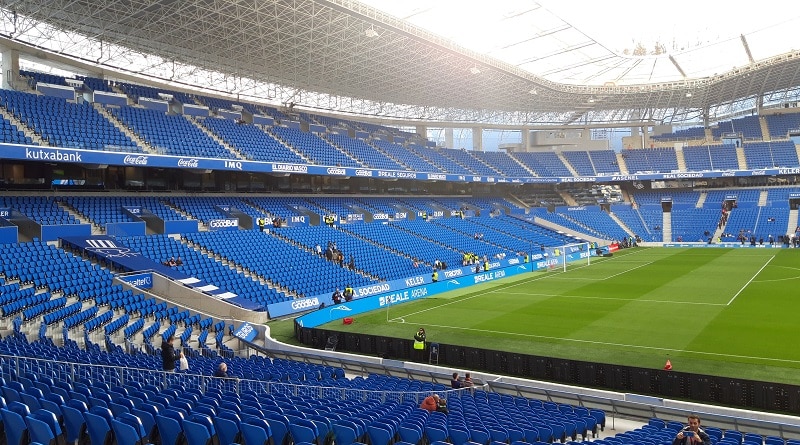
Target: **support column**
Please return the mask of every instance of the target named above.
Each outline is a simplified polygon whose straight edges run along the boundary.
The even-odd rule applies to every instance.
[[[423,125],[417,125],[416,128],[416,134],[420,136],[425,139],[429,138],[428,137],[427,130],[427,126]]]
[[[483,128],[478,127],[474,127],[472,130],[472,134],[473,150],[479,151],[483,151],[483,145],[482,134]]]
[[[12,82],[19,77],[19,54],[18,50],[2,48],[2,89],[13,89]]]
[[[454,148],[454,132],[453,128],[446,128],[444,129],[445,133],[445,148],[450,148],[450,149]]]
[[[521,143],[522,151],[526,152],[530,151],[531,145],[531,137],[530,127],[524,125],[521,129]]]

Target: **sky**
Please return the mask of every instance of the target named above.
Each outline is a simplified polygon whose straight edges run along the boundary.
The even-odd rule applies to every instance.
[[[689,78],[712,76],[749,63],[740,35],[745,35],[754,59],[759,60],[800,48],[800,7],[785,1],[739,2],[673,0],[669,2],[653,2],[629,0],[581,1],[567,0],[360,0],[365,3],[454,41],[471,50],[494,57],[554,81],[581,84],[602,84],[607,81],[631,84],[681,80],[682,75],[666,57],[673,56]],[[650,52],[660,42],[666,52],[660,56],[647,55],[645,64],[630,53],[639,42]]]

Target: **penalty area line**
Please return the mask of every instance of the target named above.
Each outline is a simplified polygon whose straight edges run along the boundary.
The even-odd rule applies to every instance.
[[[775,257],[775,254],[768,259],[765,263],[739,290],[729,301],[726,305],[731,305],[741,292],[743,292],[745,288],[751,284],[754,280]]]

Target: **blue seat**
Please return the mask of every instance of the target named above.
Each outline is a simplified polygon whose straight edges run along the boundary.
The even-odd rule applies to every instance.
[[[142,445],[142,439],[134,427],[120,420],[112,419],[111,423],[115,439],[117,445]]]
[[[27,445],[29,441],[28,426],[23,417],[17,413],[0,407],[0,417],[2,417],[3,423],[5,429],[6,441],[8,445]]]
[[[219,439],[219,444],[228,444],[239,443],[241,439],[239,426],[235,421],[218,416],[214,418],[214,423]]]
[[[372,445],[389,445],[393,438],[393,434],[389,429],[377,424],[372,424],[367,427],[367,433],[369,438]]]
[[[49,411],[45,409],[38,409],[32,413],[30,417],[34,418],[47,424],[56,439],[62,439],[58,442],[64,442],[64,434],[61,427],[60,421],[56,413]]]
[[[183,433],[181,423],[174,418],[163,415],[156,415],[155,420],[162,445],[177,445],[182,441]]]
[[[259,426],[246,423],[241,423],[240,428],[244,445],[269,445],[270,441],[270,437],[265,429]]]
[[[432,426],[426,426],[425,431],[425,436],[430,444],[437,441],[446,442],[448,438],[448,434],[446,430]]]
[[[468,430],[458,428],[454,427],[450,427],[448,431],[449,431],[449,435],[453,445],[463,445],[471,440]]]
[[[354,443],[358,442],[358,437],[355,429],[337,422],[333,422],[333,428],[336,445],[350,445]]]
[[[188,443],[192,445],[212,445],[212,437],[205,425],[187,420],[183,420],[183,430]]]
[[[110,424],[103,416],[89,412],[83,413],[86,424],[88,434],[92,445],[111,445],[113,442],[113,436]]]
[[[63,425],[64,423],[66,441],[71,444],[76,443],[86,432],[86,423],[82,413],[78,410],[70,406],[61,406],[63,417]]]
[[[56,437],[47,423],[30,416],[25,418],[28,429],[31,442],[36,442],[45,445],[55,445],[56,441]]]

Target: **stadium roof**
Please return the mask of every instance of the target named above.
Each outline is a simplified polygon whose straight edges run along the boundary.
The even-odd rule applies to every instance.
[[[681,50],[677,47],[658,55],[629,56],[563,20],[557,14],[533,1],[493,1],[497,8],[479,15],[498,40],[463,45],[436,33],[442,12],[470,18],[466,5],[488,3],[436,0],[392,2],[391,14],[351,0],[288,0],[266,1],[240,0],[5,0],[0,3],[0,44],[42,49],[88,63],[112,78],[114,70],[169,81],[175,86],[208,85],[210,91],[275,103],[294,103],[303,108],[406,120],[434,122],[521,124],[622,124],[639,121],[668,122],[711,120],[764,104],[796,99],[800,90],[800,51],[788,47],[783,53],[769,53],[762,44],[798,21],[791,17],[781,26],[772,26],[706,45]],[[712,54],[730,56],[729,63],[706,66]]]

